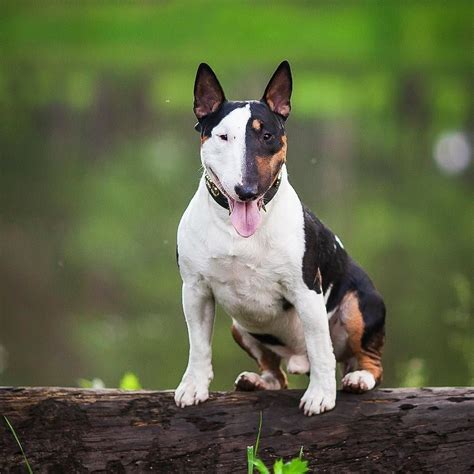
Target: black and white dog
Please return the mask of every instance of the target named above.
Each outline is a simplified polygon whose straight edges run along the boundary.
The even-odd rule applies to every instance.
[[[334,409],[336,396],[336,360],[342,363],[344,390],[362,392],[373,389],[382,377],[381,355],[384,339],[385,305],[366,273],[349,257],[340,240],[303,205],[288,180],[286,166],[287,139],[284,126],[291,107],[292,78],[289,64],[285,61],[277,68],[260,101],[228,102],[216,76],[207,64],[198,67],[194,90],[194,112],[198,120],[196,127],[201,135],[201,159],[204,172],[197,191],[181,219],[178,230],[178,262],[183,282],[182,299],[189,335],[190,347],[188,367],[175,393],[176,404],[181,407],[197,404],[208,399],[208,388],[213,376],[211,360],[211,342],[216,300],[233,319],[232,334],[236,342],[258,363],[261,373],[244,372],[238,376],[235,385],[238,390],[282,389],[287,387],[287,378],[279,364],[284,360],[288,373],[306,373],[310,375],[309,385],[299,404],[307,416]]]

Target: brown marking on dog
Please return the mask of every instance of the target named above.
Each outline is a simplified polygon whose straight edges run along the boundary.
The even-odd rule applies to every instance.
[[[209,137],[205,135],[202,135],[200,139],[201,145],[202,145],[207,141]]]
[[[385,338],[383,333],[379,333],[369,344],[367,348],[362,348],[360,353],[358,357],[358,362],[361,369],[364,369],[369,371],[373,374],[376,381],[376,384],[380,384],[383,378],[383,370],[381,362],[382,350]]]
[[[256,119],[255,118],[252,122],[252,128],[257,131],[259,131],[261,128],[262,122],[260,120]]]
[[[286,160],[287,144],[287,138],[284,134],[281,139],[282,145],[279,151],[273,155],[269,156],[256,156],[256,163],[261,187],[268,189],[275,182],[282,167]]]
[[[381,382],[383,373],[381,362],[381,353],[384,340],[383,334],[380,334],[370,342],[367,348],[362,348],[362,338],[364,331],[365,324],[359,306],[359,302],[355,292],[345,294],[340,309],[346,330],[348,334],[348,344],[350,351],[357,361],[358,366],[358,370],[367,370],[374,376],[377,385]]]
[[[321,273],[319,268],[318,267],[314,282],[314,289],[318,295],[322,293],[322,278]]]
[[[281,357],[276,354],[262,344],[255,340],[255,344],[260,352],[260,354],[253,354],[251,348],[244,343],[242,335],[234,324],[231,328],[232,335],[236,343],[252,358],[257,362],[262,373],[265,372],[270,372],[278,381],[280,383],[281,389],[287,389],[288,384],[286,375],[280,367]]]

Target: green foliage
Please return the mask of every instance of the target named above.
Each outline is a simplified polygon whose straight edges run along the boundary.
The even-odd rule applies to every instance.
[[[293,459],[288,462],[284,463],[282,459],[276,461],[273,468],[274,470],[274,474],[302,474],[308,472],[308,461],[303,460],[297,457]]]
[[[4,419],[9,429],[13,435],[17,444],[20,449],[27,469],[29,473],[29,474],[33,474],[33,471],[30,465],[23,448],[17,435],[12,425],[6,416],[4,416]]]
[[[80,377],[77,381],[78,386],[82,388],[91,389],[98,389],[105,388],[105,385],[103,381],[99,378],[94,378],[91,380],[85,379]]]
[[[141,390],[142,387],[138,378],[137,375],[132,372],[126,372],[121,378],[119,384],[119,388],[123,390]],[[77,382],[79,387],[83,388],[92,389],[98,389],[105,388],[104,382],[99,378],[94,378],[91,380],[80,378]]]
[[[126,372],[128,373],[125,373],[120,382],[119,388],[125,390],[138,390],[142,389],[138,378],[135,374],[131,372]]]
[[[285,463],[281,458],[275,461],[273,468],[273,474],[305,474],[308,470],[308,461],[303,460],[303,448],[301,446],[299,456]],[[257,457],[262,427],[262,412],[260,412],[259,426],[255,446],[247,446],[247,460],[248,474],[252,474],[254,472],[254,468],[261,474],[270,474],[270,471],[262,460]]]

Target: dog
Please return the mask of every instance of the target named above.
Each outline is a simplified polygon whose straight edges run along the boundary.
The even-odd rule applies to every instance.
[[[232,337],[258,364],[261,373],[242,372],[234,383],[237,390],[275,390],[287,388],[287,377],[280,366],[283,361],[289,373],[309,374],[309,384],[299,404],[305,415],[319,414],[334,408],[336,399],[336,361],[340,362],[343,374],[342,389],[360,393],[374,388],[382,379],[381,355],[385,336],[385,306],[382,298],[365,272],[347,253],[342,243],[301,201],[289,182],[286,166],[287,138],[284,125],[291,111],[292,76],[289,62],[283,61],[271,78],[260,101],[228,101],[216,76],[210,67],[203,63],[198,67],[194,88],[194,107],[201,144],[200,152],[203,172],[197,191],[183,215],[177,232],[177,259],[182,281],[182,302],[189,335],[189,361],[181,382],[175,392],[175,402],[180,407],[195,405],[209,398],[208,388],[213,376],[211,360],[211,342],[216,301],[232,316]]]

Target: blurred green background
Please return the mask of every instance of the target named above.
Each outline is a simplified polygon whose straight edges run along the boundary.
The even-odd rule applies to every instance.
[[[288,123],[290,179],[305,203],[340,236],[349,252],[369,271],[388,306],[385,386],[474,384],[472,293],[473,208],[471,151],[473,124],[472,2],[332,2],[197,2],[125,3],[0,3],[0,385],[76,385],[79,378],[101,378],[107,386],[116,386],[124,371],[134,371],[145,388],[167,389],[176,387],[187,363],[187,334],[180,301],[180,277],[174,260],[177,224],[199,181],[199,136],[193,129],[192,88],[197,65],[205,60],[217,71],[229,99],[260,98],[269,77],[282,59],[290,60],[294,76],[293,111]],[[255,365],[230,338],[230,318],[219,310],[215,328],[213,389],[230,389],[236,374]],[[292,377],[292,387],[306,383],[306,378]]]

